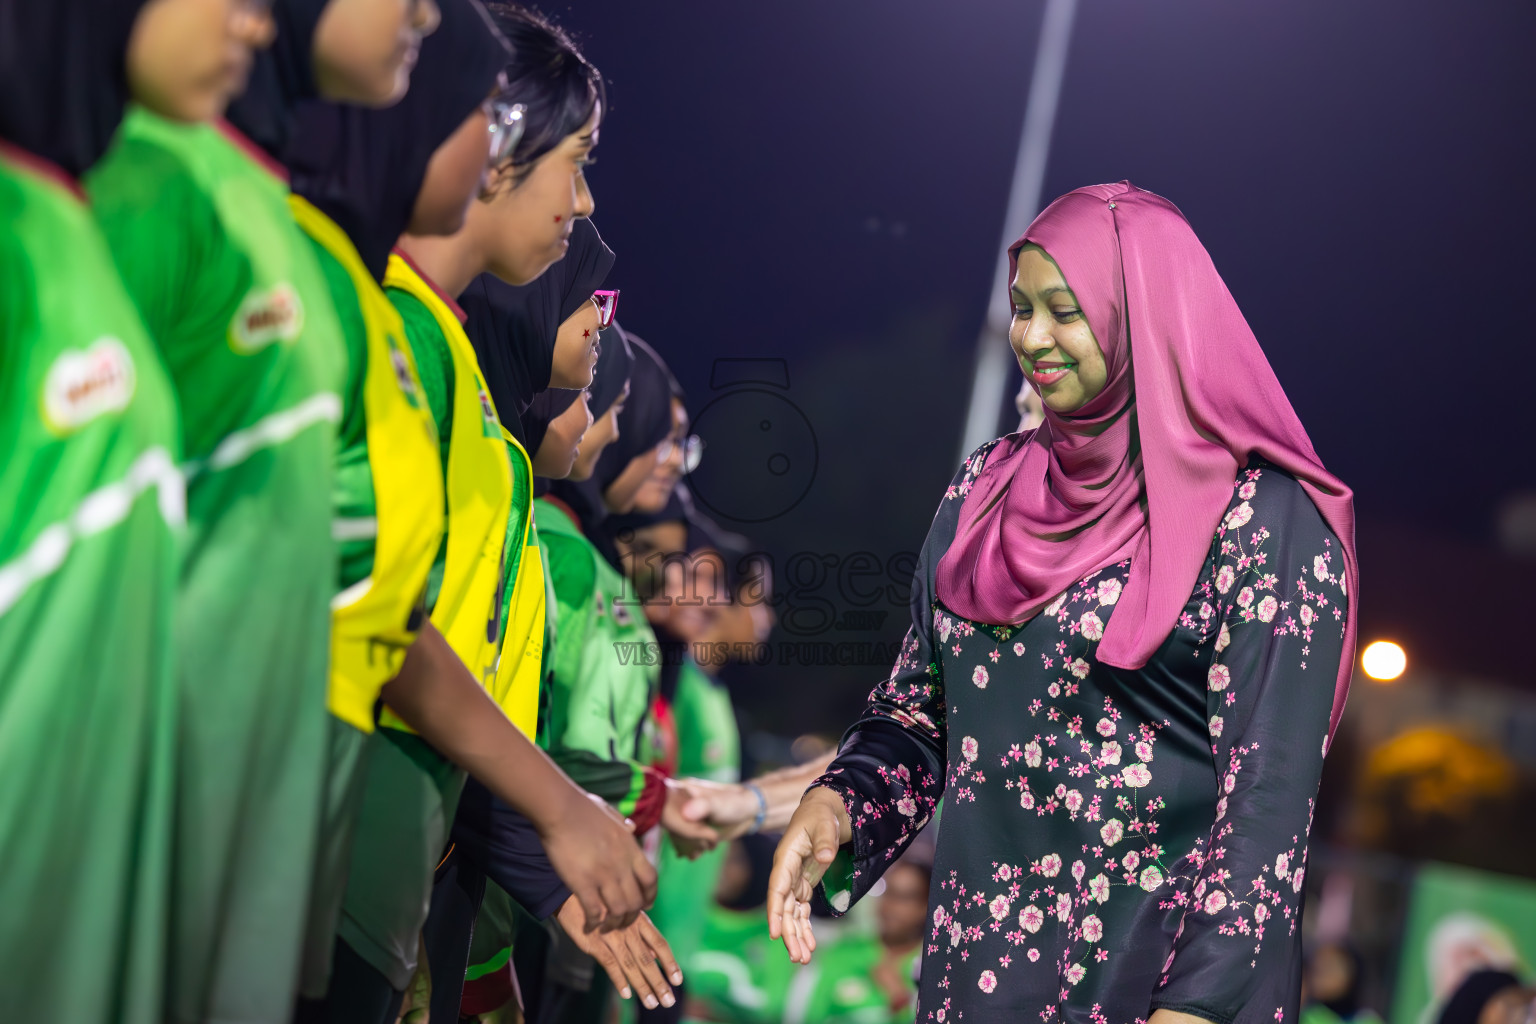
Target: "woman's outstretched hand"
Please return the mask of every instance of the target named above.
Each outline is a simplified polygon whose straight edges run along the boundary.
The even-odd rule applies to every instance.
[[[816,944],[810,925],[810,903],[814,889],[834,859],[839,846],[852,840],[851,823],[841,798],[835,791],[822,787],[813,787],[805,793],[791,819],[776,850],[769,882],[767,910],[771,938],[782,938],[791,960],[803,964],[809,963]]]

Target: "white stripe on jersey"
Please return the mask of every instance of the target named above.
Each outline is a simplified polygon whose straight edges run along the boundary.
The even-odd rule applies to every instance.
[[[187,462],[186,473],[189,482],[205,471],[228,469],[242,462],[260,450],[281,444],[292,439],[309,426],[322,422],[340,422],[343,404],[337,393],[323,392],[314,395],[295,406],[269,414],[248,427],[229,432],[206,460]]]
[[[339,542],[376,539],[378,533],[378,521],[376,517],[339,517],[332,520],[331,534],[334,541]]]
[[[167,450],[161,446],[147,450],[138,457],[121,480],[100,487],[84,496],[68,518],[44,528],[24,552],[0,567],[0,617],[8,612],[30,587],[56,572],[63,564],[75,543],[113,528],[127,519],[135,502],[147,491],[154,489],[161,517],[172,527],[178,529],[184,525],[186,511],[184,479]]]

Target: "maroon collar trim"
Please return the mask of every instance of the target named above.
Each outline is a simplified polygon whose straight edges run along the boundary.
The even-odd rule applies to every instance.
[[[541,500],[546,501],[568,517],[576,528],[585,536],[583,528],[578,516],[568,504],[552,494],[541,495]]]
[[[77,179],[56,164],[38,155],[0,138],[0,159],[12,163],[33,174],[46,179],[70,192],[74,197],[83,203],[88,203],[88,197]]]
[[[454,299],[447,294],[402,248],[396,245],[393,249],[393,254],[399,256],[428,286],[438,298],[444,302],[455,315],[461,324],[467,323],[467,314]]]

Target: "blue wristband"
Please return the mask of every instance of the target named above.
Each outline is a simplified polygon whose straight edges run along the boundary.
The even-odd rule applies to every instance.
[[[749,834],[755,834],[761,831],[766,819],[768,811],[768,803],[764,793],[758,785],[749,782],[745,784],[745,788],[751,792],[758,800],[758,810]]]

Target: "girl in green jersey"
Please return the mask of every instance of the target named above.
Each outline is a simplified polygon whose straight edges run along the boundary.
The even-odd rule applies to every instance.
[[[252,43],[270,43],[274,24],[263,5],[203,0],[155,0],[140,18],[130,62],[136,99],[155,103],[169,118],[133,110],[113,150],[87,182],[101,223],[125,280],[168,367],[182,407],[183,459],[188,482],[188,538],[180,573],[177,678],[180,716],[171,928],[169,1019],[180,1021],[279,1022],[290,1015],[326,778],[327,721],[325,707],[334,552],[330,526],[336,428],[347,359],[332,301],[312,250],[291,219],[282,173],[233,128],[210,124],[242,85]],[[284,3],[276,13],[290,33],[352,33],[393,7],[397,24],[408,25],[402,0],[347,1],[329,10],[319,3]],[[393,99],[405,55],[383,50],[351,74],[330,75],[335,94],[378,103]]]
[[[126,44],[140,3],[2,0],[0,9],[0,286],[0,501],[6,510],[0,534],[0,798],[0,1018],[22,1021],[65,1020],[151,1024],[162,1019],[175,702],[172,686],[175,555],[185,518],[174,395],[146,330],[119,278],[77,179],[101,158],[124,112]]]

